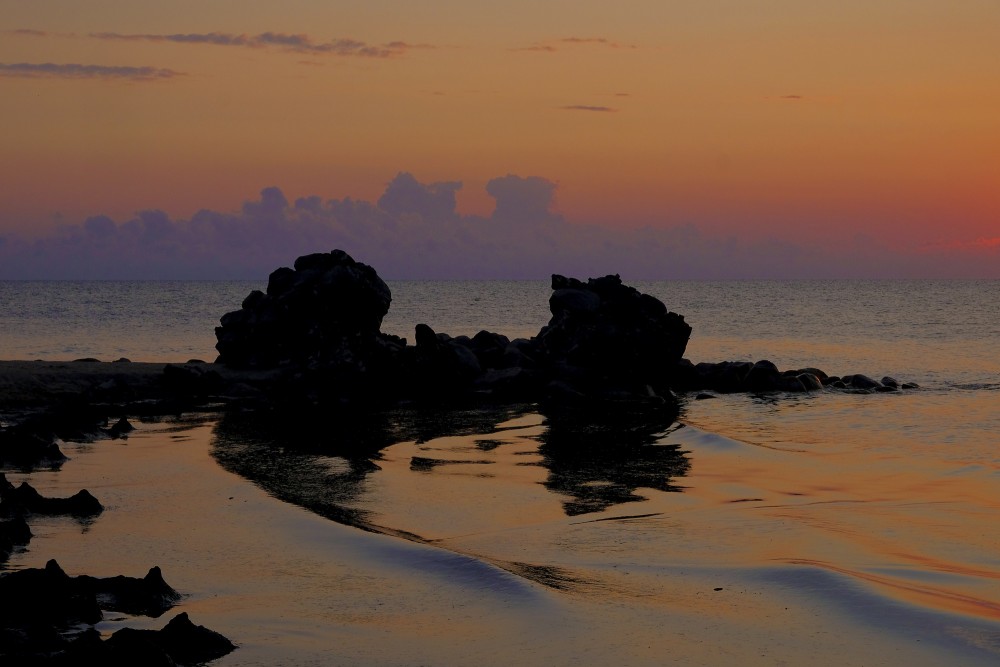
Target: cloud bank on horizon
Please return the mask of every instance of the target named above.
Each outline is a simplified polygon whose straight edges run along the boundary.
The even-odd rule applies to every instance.
[[[290,202],[277,186],[263,189],[258,200],[245,202],[238,212],[199,211],[189,219],[172,219],[161,210],[145,210],[123,223],[99,214],[78,224],[64,225],[48,237],[0,236],[0,279],[263,279],[277,267],[291,264],[298,255],[340,248],[374,267],[386,279],[542,279],[555,272],[583,278],[619,272],[626,280],[660,279],[1000,277],[1000,237],[898,252],[863,238],[846,239],[841,247],[807,245],[774,238],[738,238],[705,235],[695,225],[627,230],[571,223],[552,211],[557,184],[544,178],[509,175],[492,179],[485,188],[496,204],[491,216],[458,214],[455,201],[462,182],[420,183],[411,173],[401,172],[390,182],[377,202],[309,196]]]

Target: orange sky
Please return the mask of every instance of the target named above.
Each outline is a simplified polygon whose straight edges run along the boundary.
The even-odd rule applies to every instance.
[[[834,243],[864,234],[892,247],[985,243],[1000,237],[1000,4],[987,0],[947,3],[924,0],[827,3],[727,1],[681,2],[512,1],[487,7],[465,1],[171,1],[0,0],[0,229],[46,231],[57,220],[72,223],[102,213],[121,220],[150,207],[187,217],[199,209],[234,210],[265,186],[280,186],[290,198],[308,195],[376,200],[397,171],[410,171],[423,182],[460,180],[459,210],[488,215],[493,200],[482,190],[489,179],[509,173],[544,177],[557,183],[556,208],[569,221],[633,227],[693,224],[708,233]]]

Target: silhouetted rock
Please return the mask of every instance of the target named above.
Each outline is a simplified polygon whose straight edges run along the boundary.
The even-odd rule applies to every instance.
[[[129,433],[135,430],[133,425],[129,422],[127,418],[123,416],[113,425],[107,430],[108,435],[113,438],[123,438]]]
[[[655,298],[623,284],[618,274],[590,279],[586,282],[553,274],[551,296],[549,302],[552,318],[533,340],[535,358],[542,362],[551,379],[550,389],[554,396],[565,399],[581,394],[593,398],[646,400],[669,395],[669,389],[676,384],[675,372],[692,331],[682,316],[668,311],[665,305]]]
[[[120,575],[106,578],[99,578],[83,575],[76,578],[79,585],[95,594],[98,598],[103,609],[128,613],[134,615],[159,616],[172,607],[182,596],[165,582],[159,567],[152,567],[142,579]]]
[[[22,517],[15,517],[5,520],[0,520],[0,562],[6,560],[17,546],[27,545],[30,541],[32,534],[28,525]]]
[[[103,617],[94,594],[82,587],[61,569],[55,560],[50,560],[43,569],[27,569],[10,572],[0,576],[0,597],[4,602],[0,606],[0,626],[8,628],[26,625],[42,624],[64,627],[74,623],[97,623]]]
[[[622,283],[618,274],[581,280],[553,274],[549,303],[552,319],[531,339],[513,339],[483,330],[471,337],[437,332],[427,323],[415,326],[415,346],[406,346],[406,340],[379,332],[391,301],[390,290],[371,267],[356,262],[342,250],[299,257],[292,268],[282,267],[271,273],[266,291],[254,290],[244,299],[240,310],[225,314],[217,330],[219,362],[232,367],[279,368],[281,374],[258,394],[259,404],[282,409],[300,406],[334,408],[412,400],[421,402],[479,400],[521,401],[545,399],[554,403],[672,403],[672,391],[761,392],[814,392],[828,386],[863,392],[898,385],[878,383],[863,375],[832,379],[816,367],[782,371],[769,360],[693,364],[682,358],[692,330],[681,315],[669,311],[661,301]],[[165,385],[187,393],[210,392],[213,380],[205,369],[191,365],[166,368]]]
[[[200,364],[189,363],[182,365],[167,364],[163,370],[163,386],[170,395],[182,396],[189,400],[200,398],[216,393],[222,389],[224,383],[219,373]]]
[[[19,486],[10,491],[4,491],[0,505],[3,513],[8,516],[21,516],[25,514],[60,515],[69,515],[79,517],[87,517],[99,514],[103,511],[103,507],[97,499],[85,489],[80,491],[68,498],[52,498],[44,497],[27,482],[22,482]]]
[[[819,391],[823,389],[823,385],[819,377],[811,373],[800,373],[796,375],[796,379],[800,382],[806,391]]]
[[[482,366],[472,347],[471,340],[466,337],[453,338],[443,333],[435,333],[431,327],[425,324],[418,324],[415,328],[415,348],[407,348],[405,372],[408,391],[412,396],[437,396],[468,392],[474,382],[483,372]]]
[[[373,344],[391,300],[390,290],[372,268],[356,261],[343,251],[335,250],[330,253],[318,253],[297,258],[294,269],[283,267],[271,273],[266,293],[254,290],[243,302],[241,310],[228,313],[221,318],[221,326],[216,328],[218,362],[233,367],[273,367],[283,364],[322,362],[335,365],[352,362],[355,357],[366,358],[376,353]]]
[[[867,376],[860,374],[853,374],[851,375],[844,376],[840,379],[848,386],[860,390],[874,390],[877,388],[883,386],[879,382]]]
[[[154,660],[154,664],[172,664],[164,661],[162,655],[178,665],[191,665],[204,663],[226,655],[237,648],[234,644],[222,635],[190,621],[187,613],[179,613],[159,631],[124,628],[114,633],[107,641],[108,647],[115,651],[118,659],[129,655],[133,664],[149,664],[148,660]]]
[[[54,665],[98,664],[107,666],[202,664],[231,652],[237,647],[222,635],[192,623],[185,614],[179,614],[159,631],[122,628],[104,643],[93,627],[79,632],[79,624],[93,625],[103,619],[102,609],[138,615],[159,616],[173,605],[180,597],[163,579],[160,569],[154,566],[142,579],[122,576],[100,578],[83,575],[70,578],[54,560],[50,560],[43,569],[27,569],[0,574],[0,658],[1,664]]]

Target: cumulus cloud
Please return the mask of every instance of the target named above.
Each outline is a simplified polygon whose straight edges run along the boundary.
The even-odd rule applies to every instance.
[[[400,216],[408,214],[416,214],[427,220],[446,220],[455,216],[456,202],[456,193],[462,186],[462,182],[444,182],[425,185],[420,183],[410,173],[400,173],[388,184],[384,193],[378,201],[378,207],[391,215]]]
[[[359,40],[343,38],[326,41],[319,41],[307,34],[297,33],[264,32],[254,35],[213,32],[206,33],[140,34],[127,34],[112,32],[95,32],[88,35],[95,39],[115,41],[142,41],[254,48],[259,49],[272,47],[285,51],[318,55],[349,56],[375,58],[389,58],[402,55],[412,49],[435,48],[428,44],[414,44],[403,41],[394,41],[383,44],[372,44]]]
[[[510,222],[532,222],[558,219],[551,211],[557,184],[541,177],[525,177],[509,174],[503,177],[494,178],[487,183],[485,191],[497,201],[492,218]]]
[[[933,277],[998,277],[1000,238],[984,238],[961,247],[926,248],[909,254],[884,247],[867,239],[848,240],[842,247],[810,245],[777,238],[708,235],[694,224],[626,229],[570,223],[555,211],[558,184],[545,178],[510,174],[490,180],[485,189],[497,204],[489,216],[463,215],[456,211],[456,196],[463,184],[457,181],[424,183],[405,171],[392,179],[377,202],[305,196],[291,202],[279,187],[264,188],[258,197],[229,212],[202,210],[187,219],[174,219],[161,210],[147,209],[122,222],[98,214],[78,224],[64,225],[45,238],[30,239],[9,234],[0,238],[0,279],[263,279],[276,267],[289,264],[302,254],[340,248],[372,266],[386,279],[546,278],[552,273],[586,277],[618,272],[627,280],[837,277],[921,277],[934,267]]]
[[[161,81],[185,75],[184,73],[165,68],[124,66],[90,65],[71,63],[67,64],[45,63],[14,63],[10,64],[0,63],[0,77],[17,78],[93,79],[123,79],[135,81]]]

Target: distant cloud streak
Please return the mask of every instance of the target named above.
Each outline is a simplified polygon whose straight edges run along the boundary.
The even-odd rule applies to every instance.
[[[216,32],[203,33],[147,34],[125,34],[113,32],[97,32],[89,34],[92,38],[111,41],[140,41],[252,48],[256,49],[273,48],[291,52],[319,55],[330,55],[347,57],[384,58],[400,56],[413,49],[427,49],[435,47],[428,44],[413,44],[403,41],[394,41],[383,44],[370,44],[363,41],[351,39],[336,39],[328,41],[318,41],[306,34],[294,34],[275,32],[266,32],[253,35]]]
[[[541,52],[550,53],[561,51],[560,47],[589,46],[593,46],[614,49],[638,49],[639,47],[633,44],[622,44],[610,39],[601,37],[575,37],[571,36],[537,43],[526,46],[511,48],[511,51]]]
[[[169,69],[152,67],[116,66],[76,64],[34,63],[0,63],[0,77],[15,78],[97,79],[122,79],[136,81],[156,81],[169,79],[184,75],[184,73]]]
[[[562,110],[579,111],[595,112],[610,113],[614,113],[618,112],[618,109],[605,106],[581,105],[568,105],[566,106],[558,107]]]
[[[567,37],[559,40],[560,42],[569,44],[588,45],[593,44],[615,49],[637,49],[638,45],[628,44],[622,44],[606,38],[596,37]]]

